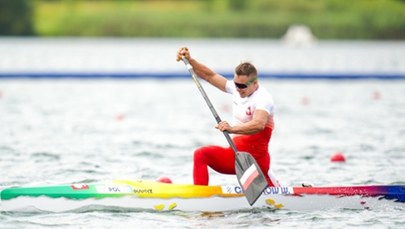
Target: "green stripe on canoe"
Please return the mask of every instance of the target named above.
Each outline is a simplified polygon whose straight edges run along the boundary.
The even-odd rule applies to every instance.
[[[23,196],[28,197],[37,197],[44,196],[52,198],[58,198],[79,199],[96,198],[96,199],[108,197],[120,197],[126,195],[122,193],[98,193],[96,189],[95,185],[89,185],[84,188],[79,189],[75,189],[72,185],[64,185],[62,186],[27,187],[21,188],[12,188],[4,189],[1,193],[1,200],[8,200],[19,197]]]

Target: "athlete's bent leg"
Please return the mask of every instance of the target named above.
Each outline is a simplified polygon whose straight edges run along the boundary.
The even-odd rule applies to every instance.
[[[232,149],[216,146],[205,146],[197,149],[194,153],[194,160],[193,177],[195,185],[208,185],[209,181],[208,166],[220,173],[229,174],[235,174],[235,165],[234,163],[235,157]]]

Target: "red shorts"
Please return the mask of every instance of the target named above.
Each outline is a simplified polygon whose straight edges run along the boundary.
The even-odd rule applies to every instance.
[[[195,185],[208,185],[209,181],[208,166],[219,173],[228,174],[235,174],[235,154],[231,147],[223,147],[211,145],[212,146],[205,146],[197,149],[194,153],[194,161],[193,176]],[[272,128],[266,126],[265,130],[253,135],[240,135],[233,138],[236,148],[241,152],[248,152],[255,158],[259,166],[263,172],[270,186],[274,186],[274,185],[268,175],[268,173],[270,166],[270,155],[268,151],[268,143],[271,137]]]

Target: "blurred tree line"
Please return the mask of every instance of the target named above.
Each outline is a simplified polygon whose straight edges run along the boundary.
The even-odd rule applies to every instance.
[[[99,36],[132,37],[217,37],[260,38],[280,38],[287,30],[290,25],[301,24],[310,27],[315,36],[321,39],[405,39],[405,0],[355,0],[351,1],[339,0],[116,0],[112,1],[100,0],[0,0],[0,35],[10,35],[17,36],[21,35],[54,36]]]
[[[33,35],[35,34],[33,26],[33,6],[31,1],[23,0],[0,0],[0,35]]]

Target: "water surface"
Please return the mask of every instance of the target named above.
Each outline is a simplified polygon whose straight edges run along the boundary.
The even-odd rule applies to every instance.
[[[37,80],[0,80],[0,188],[18,185],[33,185],[105,181],[121,178],[128,179],[155,179],[160,176],[168,176],[176,183],[192,183],[192,156],[194,148],[206,144],[227,144],[225,138],[214,127],[215,121],[191,79],[156,80],[152,79],[130,80],[77,80]],[[272,167],[284,185],[300,185],[303,181],[319,185],[372,184],[405,184],[405,177],[405,83],[401,81],[327,81],[274,80],[267,79],[260,81],[273,95],[276,104],[275,129],[270,145]],[[166,213],[113,211],[103,212],[45,214],[0,213],[0,225],[4,228],[114,228],[134,227],[201,228],[289,227],[328,228],[368,227],[399,228],[405,223],[402,209],[384,209],[359,211],[341,210],[302,212],[258,210],[217,214],[209,214],[176,212]],[[204,83],[206,91],[223,119],[230,119],[231,97],[221,93]],[[235,176],[219,175],[211,170],[211,184],[236,184]],[[329,161],[330,156],[339,151],[346,156],[347,162],[336,164]]]

